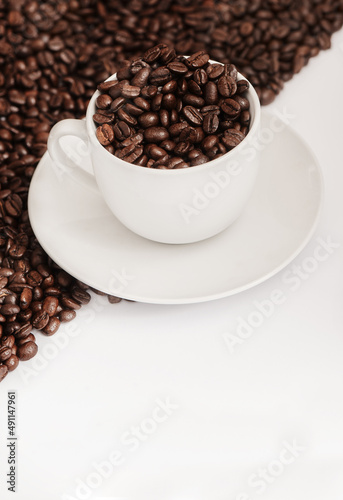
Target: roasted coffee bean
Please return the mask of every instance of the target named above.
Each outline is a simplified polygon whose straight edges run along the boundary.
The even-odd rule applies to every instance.
[[[59,318],[61,322],[68,322],[72,320],[76,317],[76,312],[72,309],[65,309],[61,311],[59,315]]]
[[[151,143],[159,143],[169,138],[169,134],[168,130],[162,127],[157,127],[153,126],[146,129],[145,128],[144,134],[144,138],[146,142]]]
[[[15,304],[10,303],[6,303],[0,306],[0,312],[5,316],[11,316],[19,313],[20,311],[20,307],[14,303]]]
[[[171,110],[175,108],[176,107],[177,99],[174,94],[170,93],[166,94],[164,94],[162,98],[161,107],[162,107],[167,110]]]
[[[192,94],[185,94],[183,98],[183,104],[186,105],[190,105],[197,108],[201,108],[205,105],[205,101],[202,97]]]
[[[123,121],[118,121],[113,127],[113,131],[115,136],[119,141],[123,140],[131,135],[131,130],[128,124]]]
[[[216,84],[212,81],[209,81],[205,86],[204,92],[204,96],[205,102],[208,105],[214,105],[218,103],[218,88]]]
[[[173,78],[172,77],[170,70],[166,66],[162,66],[158,68],[157,68],[150,73],[149,77],[149,81],[151,85],[156,85],[158,86],[163,85]]]
[[[145,129],[149,127],[154,127],[159,124],[159,115],[155,112],[146,112],[144,113],[138,117],[138,121],[139,125]]]
[[[169,70],[173,73],[177,75],[183,75],[188,72],[188,69],[186,65],[179,61],[172,61],[174,62],[170,62],[167,66]]]
[[[219,140],[217,136],[213,135],[208,135],[202,142],[202,148],[207,152],[215,147],[219,142]]]
[[[110,102],[110,110],[114,112],[116,112],[126,104],[127,100],[123,97],[117,97],[117,98]]]
[[[91,299],[91,295],[85,290],[83,289],[79,286],[75,286],[72,290],[72,297],[81,304],[87,304],[89,303]],[[44,308],[44,303],[43,305],[43,310]]]
[[[204,154],[201,153],[195,158],[191,160],[190,164],[193,166],[201,165],[209,161],[209,157]]]
[[[237,81],[237,92],[238,94],[242,94],[248,90],[249,88],[249,82],[243,79],[244,80],[241,80]]]
[[[230,98],[228,98],[223,101],[220,106],[223,112],[231,118],[235,118],[239,115],[241,110],[240,106],[238,102]]]
[[[102,109],[107,109],[111,106],[112,102],[112,98],[107,94],[102,94],[97,98],[96,103],[97,108]]]
[[[3,364],[0,364],[0,382],[4,379],[8,372],[9,371],[7,366]]]
[[[209,79],[214,80],[218,79],[219,78],[223,75],[224,71],[224,67],[222,64],[214,63],[215,64],[211,64],[207,67],[206,72],[208,76]]]
[[[237,86],[236,82],[234,78],[230,76],[222,76],[219,78],[218,85],[218,90],[221,96],[225,97],[229,97],[235,94],[237,90]]]
[[[225,131],[222,141],[224,141],[223,142],[227,148],[231,149],[237,146],[244,138],[245,137],[243,133],[234,129],[229,129]]]
[[[133,100],[134,105],[144,111],[149,111],[150,109],[150,102],[142,97],[138,97]]]
[[[188,164],[180,157],[173,157],[168,160],[166,166],[168,169],[183,168],[188,167]]]
[[[49,320],[49,315],[47,311],[41,310],[35,313],[32,319],[32,321],[33,327],[39,330],[43,329],[48,324]]]
[[[17,353],[18,358],[22,361],[26,361],[30,359],[36,355],[38,351],[38,347],[36,343],[34,342],[28,342],[23,345],[22,345],[18,348]]]
[[[129,85],[130,84],[126,84],[122,87],[121,92],[121,96],[125,98],[130,98],[130,99],[138,97],[140,94],[141,90],[139,86]]]
[[[42,331],[45,335],[50,336],[55,334],[59,328],[60,324],[60,320],[56,317],[52,316],[54,317],[50,317],[48,324],[44,327]]]
[[[31,332],[33,327],[31,323],[27,322],[29,323],[24,323],[20,328],[15,331],[15,338],[18,339],[23,339],[27,337]]]
[[[19,359],[16,355],[12,354],[5,362],[4,364],[7,368],[9,372],[12,371],[16,369],[19,363]],[[0,366],[0,382],[1,380],[1,364]]]
[[[165,128],[169,128],[171,120],[171,116],[169,112],[165,109],[161,109],[159,112],[159,120],[161,125]]]
[[[201,125],[203,121],[203,117],[201,114],[195,107],[191,106],[187,106],[182,109],[183,114],[189,122],[193,125]]]
[[[187,66],[193,69],[199,68],[205,66],[206,64],[209,60],[209,55],[204,51],[200,51],[193,54],[188,58],[185,60]]]
[[[151,110],[156,112],[160,110],[162,103],[163,95],[161,94],[157,94],[156,97],[155,95],[151,101]]]
[[[213,113],[209,113],[205,115],[203,122],[203,129],[205,133],[210,135],[215,133],[218,129],[219,125],[219,119],[217,114]]]
[[[105,146],[109,145],[114,139],[114,132],[112,127],[108,124],[104,124],[97,128],[96,133],[97,138],[102,145]]]
[[[4,346],[5,347],[0,347],[0,362],[5,362],[12,354],[12,350],[10,347]]]
[[[134,144],[130,144],[130,145],[123,148],[123,149],[119,150],[116,152],[116,156],[127,162],[133,162],[136,160],[143,154],[144,150],[143,146],[138,146]]]
[[[129,116],[134,117],[140,116],[144,111],[140,108],[131,103],[126,103],[124,107],[124,110]],[[119,114],[118,115],[119,117]]]
[[[155,160],[158,160],[166,156],[166,150],[156,144],[149,144],[145,147],[145,151],[147,155],[151,158]]]
[[[21,293],[20,298],[20,308],[23,310],[27,309],[29,306],[32,300],[33,295],[32,290],[31,288],[27,287],[25,287]]]
[[[111,112],[105,112],[101,110],[98,110],[97,113],[94,114],[93,117],[94,122],[100,125],[112,123],[114,119],[114,114]]]
[[[59,302],[57,298],[53,296],[49,296],[45,298],[43,302],[42,309],[43,311],[47,312],[50,317],[55,315],[56,313],[57,308],[59,304]]]
[[[149,67],[145,67],[141,69],[136,73],[131,81],[131,84],[136,87],[143,88],[147,84],[151,70]]]
[[[234,99],[240,105],[240,109],[243,111],[249,110],[250,104],[248,100],[249,99],[247,99],[241,95],[236,94],[231,98]]]
[[[137,123],[137,121],[135,117],[131,115],[122,108],[118,110],[117,114],[119,119],[127,124],[131,127],[136,125]]]

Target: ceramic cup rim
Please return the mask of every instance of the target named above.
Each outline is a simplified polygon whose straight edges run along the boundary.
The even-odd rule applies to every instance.
[[[246,78],[238,72],[237,81],[244,79],[249,82],[249,88],[247,91],[247,97],[250,103],[250,108],[253,112],[249,131],[246,137],[234,148],[218,158],[197,166],[180,169],[162,169],[146,168],[123,160],[117,157],[105,149],[99,142],[96,136],[96,126],[93,120],[93,116],[95,112],[95,101],[101,94],[99,90],[95,91],[90,100],[87,108],[86,117],[86,121],[87,133],[92,145],[103,152],[108,159],[115,164],[120,164],[132,172],[138,172],[142,175],[158,175],[162,176],[171,175],[175,176],[180,175],[195,175],[205,170],[210,170],[220,163],[227,160],[236,155],[248,144],[251,138],[255,136],[260,124],[261,114],[261,108],[260,101],[255,89],[247,78]],[[106,81],[111,81],[116,79],[117,72],[106,79]],[[223,64],[216,61],[210,60],[209,62],[213,64]]]

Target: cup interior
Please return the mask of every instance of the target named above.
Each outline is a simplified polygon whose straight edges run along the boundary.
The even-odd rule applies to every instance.
[[[125,161],[115,156],[106,150],[99,142],[96,136],[96,126],[93,120],[93,116],[96,110],[96,100],[101,94],[99,90],[96,90],[91,99],[88,106],[86,116],[87,129],[90,140],[93,146],[97,148],[101,148],[110,161],[118,162],[127,166],[126,168],[144,170],[147,175],[192,175],[191,172],[194,171],[194,167],[181,169],[170,169],[170,170],[146,168]],[[246,92],[246,97],[249,101],[250,105],[251,120],[249,130],[247,136],[234,148],[226,153],[222,157],[210,161],[195,167],[197,171],[208,168],[209,165],[215,165],[217,161],[221,160],[222,158],[231,156],[233,152],[237,152],[246,145],[251,136],[255,135],[255,133],[260,124],[261,110],[260,102],[257,94],[254,88],[247,78],[238,72],[237,82],[238,81],[243,79],[249,82],[249,88]],[[115,73],[105,80],[108,81],[115,80],[117,74]],[[208,61],[213,64],[223,64],[213,60]]]

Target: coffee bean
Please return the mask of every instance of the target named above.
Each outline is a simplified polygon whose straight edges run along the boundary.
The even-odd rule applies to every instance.
[[[218,85],[218,90],[220,94],[224,97],[229,97],[235,94],[237,90],[237,86],[236,82],[234,78],[230,76],[222,76],[219,78]]]
[[[212,80],[216,80],[222,76],[224,72],[224,66],[221,64],[215,63],[213,64],[209,64],[207,68],[206,67],[206,72],[208,76],[208,78]]]
[[[248,81],[244,80],[241,80],[237,81],[237,92],[238,94],[242,94],[248,90],[249,89],[249,85]]]
[[[117,98],[110,102],[110,110],[114,113],[116,112],[126,104],[127,100],[123,97],[117,97]],[[95,116],[94,114],[93,118],[94,120],[94,116]]]
[[[150,109],[150,102],[147,100],[141,97],[138,97],[134,99],[133,102],[137,107],[144,111],[149,111]]]
[[[100,125],[112,123],[114,119],[114,113],[110,112],[106,112],[99,110],[93,115],[93,119],[96,124]]]
[[[107,94],[102,94],[97,98],[96,103],[97,108],[101,109],[105,109],[109,108],[112,103],[112,98]]]
[[[52,316],[54,317],[50,317],[48,324],[44,327],[42,331],[45,335],[50,336],[55,334],[59,328],[60,324],[60,320],[56,317]]]
[[[201,114],[195,107],[191,106],[187,106],[183,108],[183,114],[189,122],[193,125],[201,125],[203,121],[203,117]]]
[[[167,66],[169,70],[173,73],[177,75],[184,75],[188,70],[187,66],[181,62],[177,61],[172,61],[174,62],[170,62]]]
[[[32,289],[26,286],[21,293],[20,298],[20,308],[23,310],[27,309],[29,306],[32,300]]]
[[[123,160],[131,163],[136,160],[143,154],[144,150],[143,146],[137,146],[134,144],[132,144],[116,152],[116,156],[117,156]]]
[[[211,135],[215,133],[218,129],[219,125],[219,119],[217,114],[215,113],[209,113],[205,115],[203,122],[203,129],[205,133]]]
[[[164,94],[162,98],[161,107],[162,107],[167,110],[171,110],[175,108],[176,107],[177,99],[174,94],[170,93],[166,94]]]
[[[209,54],[208,54],[204,51],[200,51],[191,55],[186,61],[187,66],[191,68],[199,68],[206,65],[205,64],[209,61]]]
[[[121,96],[125,98],[135,98],[139,96],[141,91],[140,87],[132,85],[126,84],[122,87],[121,92]]]
[[[4,364],[7,368],[9,372],[12,371],[16,369],[19,363],[19,359],[16,355],[12,354],[5,362]],[[0,366],[0,382],[1,380],[1,364]]]
[[[18,348],[17,353],[18,358],[22,361],[26,361],[30,359],[36,355],[38,351],[38,347],[36,343],[34,342],[28,342]]]
[[[65,309],[61,311],[59,315],[59,318],[61,322],[68,322],[72,320],[76,317],[76,313],[74,310],[70,309]]]
[[[9,347],[3,346],[5,347],[0,347],[0,362],[4,362],[8,359],[9,359],[12,354],[12,349]]]
[[[77,301],[81,304],[87,304],[90,302],[91,298],[90,294],[79,286],[75,286],[72,290],[72,298]],[[44,303],[43,305],[43,310],[44,308]]]
[[[108,124],[104,124],[97,128],[96,133],[97,138],[102,145],[105,146],[109,145],[114,139],[114,132],[112,127]]]
[[[161,45],[158,45],[151,48],[150,48],[144,53],[143,60],[148,63],[152,63],[154,62],[160,57],[161,53],[161,49],[162,49]]]
[[[217,86],[213,81],[209,81],[205,86],[204,93],[204,98],[207,105],[214,105],[218,103],[218,90]]]
[[[48,324],[49,320],[49,315],[47,311],[42,311],[42,310],[36,312],[33,317],[32,320],[33,327],[39,330],[43,329]]]
[[[137,121],[135,117],[131,115],[122,108],[118,110],[117,114],[119,119],[127,124],[131,127],[131,126],[135,126],[137,123]]]
[[[159,86],[163,85],[173,78],[172,77],[171,73],[168,68],[168,67],[164,66],[160,66],[162,67],[157,68],[151,72],[149,78],[150,84]]]
[[[155,160],[161,159],[161,158],[165,157],[166,153],[166,150],[156,144],[149,144],[145,147],[145,151],[149,157]]]
[[[146,112],[139,116],[138,119],[139,124],[144,128],[153,127],[159,124],[159,115],[155,112]]]
[[[197,108],[201,108],[205,105],[205,101],[202,97],[192,94],[185,94],[183,98],[183,104],[186,105],[190,105]]]
[[[169,138],[169,134],[168,130],[162,127],[158,127],[152,126],[144,130],[144,138],[146,142],[151,143],[159,143]]]
[[[144,67],[137,72],[131,81],[131,84],[136,87],[143,88],[147,84],[151,70],[149,67]]]
[[[130,103],[126,103],[124,107],[124,110],[129,116],[134,117],[140,116],[143,112],[143,110],[137,106],[129,102]]]
[[[3,364],[0,364],[0,382],[4,379],[8,372],[9,371],[7,366]]]
[[[53,296],[49,296],[44,299],[42,309],[43,311],[47,312],[50,317],[55,315],[59,302],[57,298]]]
[[[220,106],[223,112],[231,118],[234,118],[238,116],[241,110],[240,106],[238,102],[232,99],[228,98],[223,101]]]
[[[222,140],[226,146],[230,149],[231,149],[237,146],[244,138],[245,137],[243,133],[239,131],[237,131],[233,129],[230,129],[225,131],[224,135]]]

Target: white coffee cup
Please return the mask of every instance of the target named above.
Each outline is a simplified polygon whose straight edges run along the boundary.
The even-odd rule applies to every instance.
[[[121,160],[109,152],[98,142],[93,116],[95,112],[95,101],[100,94],[97,90],[90,100],[85,120],[67,119],[56,124],[51,130],[48,141],[48,151],[55,164],[73,179],[91,189],[97,188],[112,213],[130,230],[146,238],[163,243],[176,244],[197,242],[213,236],[227,228],[239,217],[247,203],[252,192],[259,167],[259,152],[254,145],[260,126],[260,103],[255,90],[251,85],[245,95],[250,103],[251,122],[249,132],[243,141],[232,150],[220,157],[201,165],[182,169],[162,170],[138,166]],[[64,136],[76,136],[84,143],[82,149],[84,155],[90,157],[94,175],[88,173],[73,159],[73,155],[63,147],[60,141]],[[116,75],[112,75],[109,80],[116,79]],[[244,78],[238,73],[238,79]]]

